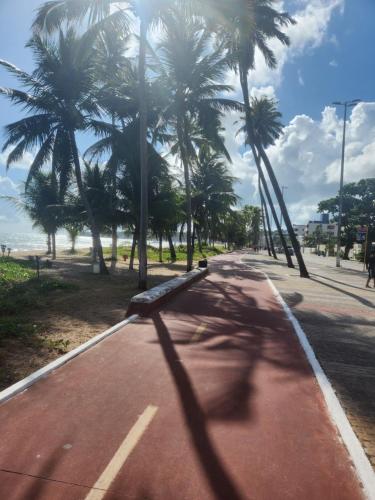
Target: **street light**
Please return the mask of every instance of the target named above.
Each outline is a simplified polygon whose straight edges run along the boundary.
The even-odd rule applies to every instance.
[[[336,267],[340,267],[341,236],[342,209],[343,201],[343,187],[344,171],[345,149],[346,129],[347,111],[348,107],[353,107],[361,101],[360,99],[353,99],[355,100],[340,102],[333,102],[332,104],[336,106],[344,106],[344,113],[343,136],[342,144],[341,167],[340,181],[339,200],[339,210],[337,230],[337,244],[336,263]]]

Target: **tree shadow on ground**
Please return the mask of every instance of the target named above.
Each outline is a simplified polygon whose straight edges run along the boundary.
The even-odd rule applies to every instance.
[[[238,490],[232,479],[221,461],[210,438],[208,433],[205,415],[199,403],[188,374],[180,361],[169,334],[167,327],[159,314],[154,314],[153,319],[162,350],[177,389],[184,412],[184,416],[186,421],[198,456],[204,469],[211,488],[217,499],[228,500],[239,500],[244,497]]]
[[[345,285],[343,286],[357,289],[364,291],[364,286],[360,287],[361,286],[352,285],[346,282],[341,281],[333,279],[333,278],[327,275],[328,276],[324,276],[314,273],[310,273],[311,275],[317,278],[323,278],[321,279],[327,280],[340,285]]]
[[[321,279],[318,279],[314,277],[310,277],[311,281],[318,283],[323,286],[329,288],[349,297],[359,302],[363,305],[367,307],[375,309],[375,304],[368,300],[360,296],[345,290],[343,290],[343,288],[332,285],[327,283]],[[325,278],[325,280],[327,279],[329,278]]]
[[[255,382],[255,373],[259,363],[268,364],[279,371],[278,378],[285,382],[303,377],[312,377],[312,372],[288,321],[278,303],[273,299],[263,298],[261,305],[257,299],[258,283],[265,282],[264,276],[241,265],[231,264],[234,268],[230,273],[232,278],[247,275],[242,285],[226,282],[226,269],[220,271],[223,279],[216,280],[209,276],[170,302],[166,310],[155,312],[152,317],[166,362],[174,381],[196,452],[217,498],[224,499],[241,498],[240,494],[226,474],[207,433],[207,425],[210,420],[231,421],[253,420],[258,418],[255,401],[257,386]],[[204,331],[199,335],[195,334],[200,325],[204,325]]]

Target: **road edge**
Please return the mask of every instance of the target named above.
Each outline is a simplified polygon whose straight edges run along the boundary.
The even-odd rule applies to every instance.
[[[103,340],[115,333],[122,328],[138,319],[138,315],[134,314],[128,318],[118,323],[101,333],[95,336],[71,351],[59,357],[47,365],[32,373],[28,376],[12,385],[0,392],[0,405],[28,388],[42,378],[47,376],[53,371],[62,366],[74,358],[83,353]]]
[[[316,357],[313,349],[302,327],[290,308],[288,306],[272,281],[264,271],[253,269],[264,275],[277,300],[282,307],[296,334],[310,364],[312,368],[326,403],[330,417],[337,428],[344,444],[347,449],[357,475],[363,488],[365,496],[368,500],[375,500],[375,474],[363,448],[352,427],[341,405],[331,384],[322,367]]]

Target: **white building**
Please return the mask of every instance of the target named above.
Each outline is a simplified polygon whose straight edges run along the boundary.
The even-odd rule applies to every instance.
[[[320,221],[309,221],[307,225],[306,223],[304,235],[306,236],[310,236],[314,234],[318,227],[320,227],[322,231],[322,234],[325,235],[335,237],[337,236],[337,224],[335,223],[323,223]]]

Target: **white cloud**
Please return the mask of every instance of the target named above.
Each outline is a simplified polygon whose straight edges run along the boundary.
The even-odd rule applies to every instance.
[[[330,66],[333,67],[338,67],[338,64],[336,60],[331,60],[329,63]]]
[[[281,83],[283,68],[286,62],[302,55],[307,52],[319,47],[323,42],[327,33],[329,22],[335,10],[343,5],[343,0],[313,0],[311,1],[302,3],[303,7],[294,14],[296,24],[287,28],[286,32],[290,38],[290,47],[285,47],[275,40],[270,43],[271,50],[274,50],[278,63],[276,70],[272,70],[268,68],[261,54],[257,50],[256,57],[256,63],[255,70],[251,76],[251,83],[257,85],[267,85],[271,83],[279,85]]]
[[[18,187],[16,183],[8,177],[4,177],[0,175],[0,194],[3,195],[7,195],[12,193],[13,192],[18,193]]]
[[[293,118],[288,125],[284,127],[284,134],[267,151],[280,185],[287,185],[286,200],[293,222],[303,223],[315,214],[318,202],[337,193],[339,180],[343,122],[334,108],[326,107],[318,121],[306,115],[299,115]],[[375,177],[375,103],[360,103],[352,111],[347,124],[347,138],[345,168],[345,182],[354,182],[366,177]],[[232,173],[243,181],[238,190],[246,203],[257,203],[257,176],[255,164],[249,152],[243,152],[231,133],[230,122],[227,118],[228,135],[227,146],[233,158]]]
[[[335,34],[334,34],[330,36],[328,40],[330,43],[336,47],[340,46],[339,45],[339,42]]]
[[[255,98],[265,97],[273,99],[276,99],[276,92],[274,86],[270,85],[262,87],[252,87],[251,91],[250,92],[251,97],[257,97]]]

